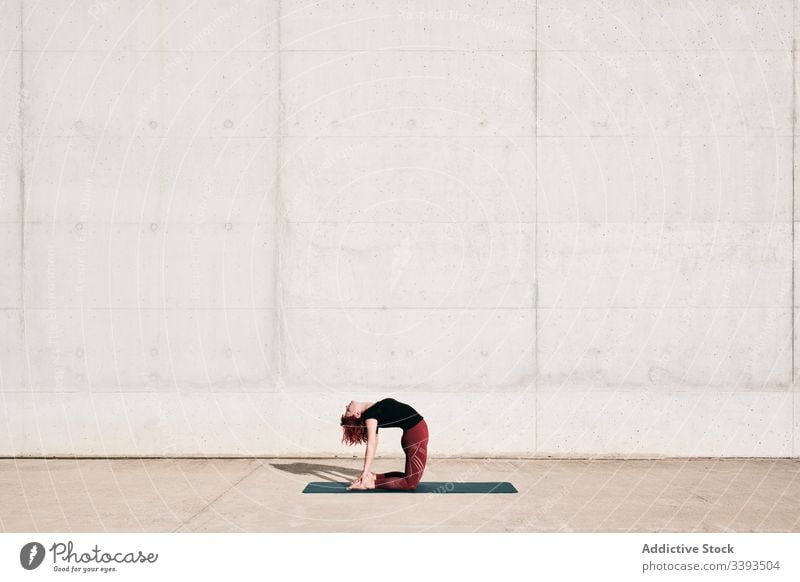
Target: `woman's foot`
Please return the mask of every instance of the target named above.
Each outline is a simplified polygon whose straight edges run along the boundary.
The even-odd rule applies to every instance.
[[[375,489],[375,473],[371,473],[363,478],[359,480],[348,489],[368,490]]]
[[[347,490],[355,489],[360,490],[375,489],[375,481],[376,477],[375,473],[370,473],[363,478],[361,478],[356,481],[347,488]]]
[[[362,484],[365,489],[375,489],[376,474],[371,472],[362,480]]]

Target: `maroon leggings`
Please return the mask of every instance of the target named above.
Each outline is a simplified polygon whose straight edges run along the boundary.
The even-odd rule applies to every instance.
[[[427,457],[428,429],[424,419],[422,419],[413,427],[404,431],[400,441],[406,456],[405,465],[405,472],[390,472],[376,475],[375,489],[414,490],[420,481],[426,464]]]

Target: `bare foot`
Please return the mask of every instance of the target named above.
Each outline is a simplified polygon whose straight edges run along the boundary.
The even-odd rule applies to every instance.
[[[371,472],[363,478],[359,478],[346,488],[348,489],[346,490],[359,489],[357,490],[375,489],[376,474]]]
[[[364,487],[364,489],[375,489],[376,474],[371,472],[363,479],[362,479],[361,483]]]

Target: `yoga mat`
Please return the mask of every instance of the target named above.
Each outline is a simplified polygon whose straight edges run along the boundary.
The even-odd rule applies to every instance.
[[[303,493],[430,493],[456,493],[461,494],[470,493],[475,494],[486,493],[518,493],[517,489],[510,482],[420,482],[415,491],[405,490],[373,489],[369,490],[346,490],[350,483],[334,482],[311,482],[304,488]]]

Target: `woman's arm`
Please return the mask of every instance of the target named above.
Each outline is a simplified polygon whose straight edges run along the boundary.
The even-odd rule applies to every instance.
[[[377,428],[378,420],[373,418],[365,419],[365,423],[367,431],[367,444],[363,472],[362,470],[362,475],[367,475],[374,458],[378,443]]]

